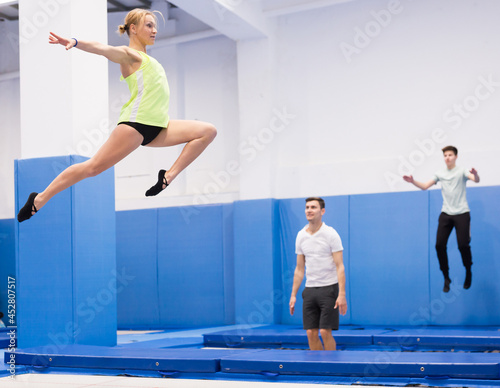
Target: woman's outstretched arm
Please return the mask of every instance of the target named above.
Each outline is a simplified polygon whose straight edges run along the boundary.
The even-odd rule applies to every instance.
[[[139,54],[127,46],[112,46],[98,42],[90,41],[84,41],[78,40],[78,43],[75,38],[67,39],[59,36],[52,32],[50,32],[49,41],[50,44],[61,44],[68,50],[76,46],[79,49],[91,53],[104,56],[109,60],[116,63],[124,65],[129,65],[142,59]]]

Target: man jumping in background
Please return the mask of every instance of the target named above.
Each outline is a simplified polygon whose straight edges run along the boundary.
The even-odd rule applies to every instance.
[[[443,292],[449,292],[450,288],[450,282],[447,249],[447,245],[448,239],[454,227],[455,228],[459,250],[466,270],[466,275],[464,285],[464,289],[470,289],[472,278],[471,268],[472,264],[472,258],[470,246],[470,211],[466,196],[466,184],[467,180],[471,180],[477,183],[480,181],[477,171],[473,168],[469,171],[462,167],[456,166],[456,162],[458,151],[454,146],[447,146],[442,149],[445,163],[447,168],[436,172],[433,178],[429,181],[425,183],[419,182],[414,180],[413,176],[404,176],[403,179],[421,189],[426,190],[435,184],[440,180],[443,200],[442,210],[439,219],[436,241],[436,249],[441,271],[443,272],[444,278],[444,283]]]

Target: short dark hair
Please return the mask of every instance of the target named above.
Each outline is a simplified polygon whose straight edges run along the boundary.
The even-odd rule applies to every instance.
[[[443,153],[447,151],[451,151],[456,155],[458,155],[458,151],[456,147],[449,145],[451,146],[447,146],[443,148],[442,147],[442,151]]]
[[[306,203],[313,201],[317,201],[319,204],[321,209],[324,209],[325,207],[325,202],[322,198],[318,197],[310,197],[305,200]]]

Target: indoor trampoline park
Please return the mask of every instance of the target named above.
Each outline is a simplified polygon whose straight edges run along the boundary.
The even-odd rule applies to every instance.
[[[500,2],[485,0],[0,0],[0,135],[0,387],[67,387],[278,388],[349,387],[500,387],[500,48]]]

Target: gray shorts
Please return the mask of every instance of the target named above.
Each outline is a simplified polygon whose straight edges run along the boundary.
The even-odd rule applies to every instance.
[[[303,303],[303,327],[305,330],[314,329],[327,329],[338,330],[339,326],[339,313],[338,308],[334,308],[339,292],[338,283],[332,285],[321,287],[307,287],[302,291]]]

